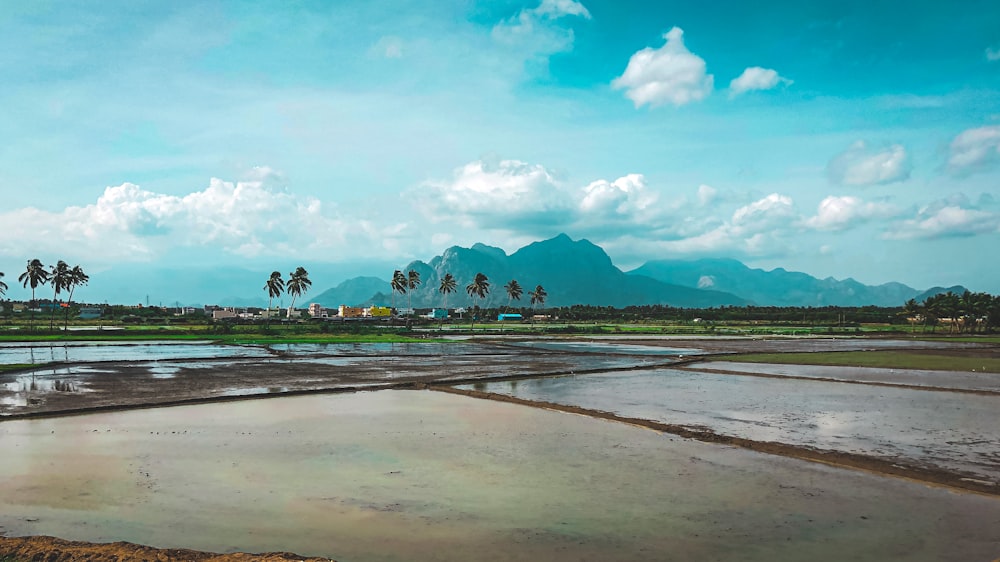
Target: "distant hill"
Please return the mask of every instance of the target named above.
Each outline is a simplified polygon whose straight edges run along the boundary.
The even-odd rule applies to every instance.
[[[541,284],[548,294],[546,306],[592,305],[621,307],[629,305],[660,304],[683,307],[703,307],[746,304],[745,300],[725,292],[687,287],[666,283],[644,276],[626,274],[616,267],[604,250],[586,240],[573,241],[564,233],[552,239],[533,243],[508,256],[502,249],[477,243],[470,248],[452,247],[428,262],[415,261],[404,267],[403,271],[416,270],[420,275],[422,284],[409,295],[395,295],[395,305],[405,307],[409,301],[415,307],[441,306],[445,300],[438,290],[441,277],[450,272],[458,282],[457,292],[448,296],[449,307],[472,305],[464,289],[479,272],[484,274],[490,279],[491,291],[483,306],[499,306],[508,303],[504,285],[515,278],[524,290],[524,297],[513,305],[529,306],[528,291]],[[383,281],[377,293],[366,301],[378,304],[391,304],[393,297],[387,289],[388,282]]]
[[[371,304],[372,297],[381,291],[387,290],[389,286],[389,281],[374,277],[357,277],[345,281],[333,288],[329,289],[310,299],[309,302],[316,302],[327,308],[335,308],[341,305],[355,306]]]
[[[734,259],[699,259],[695,260],[661,260],[651,261],[628,273],[635,275],[644,275],[660,281],[688,287],[709,288],[736,294],[757,305],[786,306],[899,306],[911,298],[921,301],[932,295],[949,290],[960,293],[964,291],[965,287],[957,286],[946,289],[938,288],[921,291],[902,284],[893,282],[874,286],[863,284],[853,279],[838,280],[831,277],[820,279],[801,272],[792,272],[779,268],[769,271],[753,269]]]

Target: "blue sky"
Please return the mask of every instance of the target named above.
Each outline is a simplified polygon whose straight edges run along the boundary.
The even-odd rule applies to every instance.
[[[995,247],[1000,240],[1000,5],[995,2],[716,2],[712,3],[562,0],[405,2],[372,0],[363,2],[31,2],[0,13],[0,128],[5,138],[0,148],[0,268],[11,282],[31,257],[79,263],[91,271],[198,265],[236,266],[265,271],[288,262],[337,270],[339,277],[316,281],[324,287],[356,274],[386,274],[356,264],[403,265],[412,259],[428,259],[450,245],[486,242],[508,250],[561,232],[602,245],[625,270],[657,258],[733,257],[757,267],[778,267],[875,283],[897,280],[918,287],[961,283],[975,290],[1000,291]]]

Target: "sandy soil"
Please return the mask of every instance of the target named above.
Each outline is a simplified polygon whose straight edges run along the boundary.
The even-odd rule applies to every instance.
[[[168,561],[191,562],[237,562],[248,561],[277,562],[292,561],[325,562],[329,559],[317,558],[308,558],[289,553],[273,553],[251,554],[243,553],[217,554],[184,549],[160,549],[124,542],[103,544],[69,541],[47,536],[21,537],[0,537],[0,556],[8,556],[19,562],[37,561],[52,562],[90,561],[96,562],[129,560],[139,562]]]

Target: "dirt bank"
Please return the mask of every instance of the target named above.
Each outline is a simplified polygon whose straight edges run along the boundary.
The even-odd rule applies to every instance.
[[[197,562],[242,562],[247,561],[278,562],[291,561],[328,562],[323,558],[308,558],[289,553],[273,553],[251,554],[245,553],[217,554],[184,549],[160,549],[124,542],[119,542],[103,544],[69,541],[47,536],[21,537],[0,537],[0,557],[8,557],[18,562],[68,562],[72,561],[115,562],[126,560],[140,562],[148,561]]]

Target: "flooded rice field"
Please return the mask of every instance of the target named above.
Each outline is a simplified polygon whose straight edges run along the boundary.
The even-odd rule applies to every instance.
[[[582,375],[506,382],[480,383],[459,387],[610,412],[623,416],[711,430],[716,433],[758,441],[771,441],[878,457],[922,466],[962,472],[1000,485],[1000,396],[986,396],[807,380],[766,378],[666,369],[622,373]]]
[[[130,542],[216,551],[289,551],[347,561],[374,560],[991,560],[1000,546],[1000,503],[993,497],[963,493],[736,448],[701,443],[602,420],[428,391],[384,391],[349,395],[292,397],[0,423],[0,439],[6,453],[0,457],[0,529],[8,535],[46,534],[77,540]]]
[[[1000,393],[1000,374],[983,372],[875,368],[865,367],[794,365],[714,361],[708,361],[688,365],[684,369],[741,374],[761,374],[765,375],[827,379],[855,382],[919,386],[938,388]]]
[[[675,560],[718,559],[991,560],[1000,557],[1000,374],[710,362],[681,365],[691,358],[708,353],[889,349],[982,356],[996,353],[996,346],[849,338],[761,340],[659,337],[518,339],[512,338],[445,343],[224,345],[208,342],[0,344],[0,364],[53,363],[0,374],[0,535],[48,534],[74,540],[119,541],[224,552],[282,550],[343,560]],[[749,440],[738,447],[696,441],[603,418],[595,410]],[[899,468],[896,472],[824,457],[820,463],[802,461],[788,446],[853,454]],[[563,404],[583,416],[450,394],[451,385],[470,394]],[[880,472],[955,486],[935,487]],[[950,479],[927,478],[924,469],[949,473]],[[953,483],[962,478],[977,483],[970,487]]]

